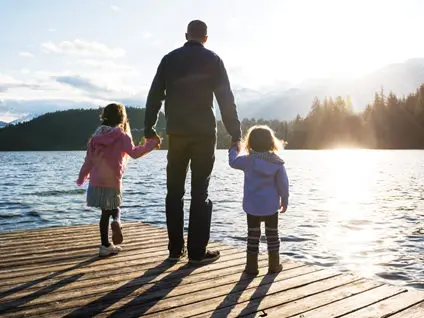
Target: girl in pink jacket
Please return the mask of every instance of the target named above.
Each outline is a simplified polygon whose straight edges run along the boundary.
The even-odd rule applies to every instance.
[[[106,256],[117,253],[123,249],[117,245],[122,243],[123,238],[120,221],[120,206],[122,203],[122,179],[129,156],[133,158],[138,158],[159,147],[161,141],[157,138],[147,139],[146,143],[141,146],[134,146],[130,132],[130,128],[125,108],[122,104],[113,103],[106,106],[103,110],[101,117],[102,124],[95,131],[89,142],[84,164],[82,165],[77,181],[77,185],[81,186],[89,175],[89,186],[87,192],[87,206],[100,208],[102,212],[100,222],[100,227],[101,245],[99,251],[99,256]],[[111,224],[112,232],[112,239],[113,243],[109,242],[109,234],[108,232],[110,215],[113,219]]]

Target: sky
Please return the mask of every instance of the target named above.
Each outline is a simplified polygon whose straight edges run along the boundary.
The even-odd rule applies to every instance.
[[[424,10],[424,1],[416,0],[263,0],[160,0],[61,0],[0,0],[0,120],[7,122],[29,113],[39,114],[48,111],[104,105],[111,101],[121,101],[142,106],[159,62],[166,53],[184,44],[186,27],[189,21],[199,18],[208,24],[209,39],[205,46],[214,51],[223,59],[233,88],[247,88],[259,90],[291,86],[313,78],[345,77],[354,79],[386,65],[424,56],[424,45],[421,40],[421,14]]]

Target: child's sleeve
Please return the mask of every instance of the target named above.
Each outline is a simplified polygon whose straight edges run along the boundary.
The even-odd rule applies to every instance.
[[[232,147],[229,151],[229,164],[232,168],[237,169],[244,170],[246,166],[247,162],[247,156],[243,155],[240,156],[238,152],[236,147]]]
[[[278,170],[277,175],[277,186],[278,192],[281,198],[281,202],[283,206],[288,206],[289,190],[289,182],[285,167],[282,164],[282,167]]]
[[[159,139],[149,138],[143,145],[139,146],[134,146],[133,142],[131,138],[128,134],[125,134],[124,137],[123,144],[124,152],[125,152],[130,156],[135,159],[141,157],[146,154],[150,152],[157,147],[159,143]]]
[[[85,159],[83,164],[80,170],[78,178],[76,182],[78,186],[81,186],[86,180],[87,179],[92,167],[92,153],[91,144],[89,144],[89,146],[87,150]]]

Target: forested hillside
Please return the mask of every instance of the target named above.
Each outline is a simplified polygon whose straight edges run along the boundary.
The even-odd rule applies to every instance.
[[[85,150],[90,137],[100,123],[100,109],[74,109],[45,114],[30,121],[15,125],[5,127],[0,130],[0,151],[29,150]],[[132,107],[127,107],[127,112],[135,142],[139,142],[143,136],[142,126],[143,128],[145,110],[140,108]],[[163,114],[161,114],[158,123],[158,130],[163,130],[165,123]]]

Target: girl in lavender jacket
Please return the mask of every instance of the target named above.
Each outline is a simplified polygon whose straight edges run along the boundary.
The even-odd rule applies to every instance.
[[[279,251],[280,243],[278,231],[278,212],[283,213],[287,210],[289,193],[289,184],[283,160],[276,153],[281,143],[274,135],[273,131],[267,126],[254,126],[248,132],[245,138],[245,147],[247,151],[248,155],[239,155],[237,147],[232,147],[229,151],[229,163],[232,168],[239,169],[244,171],[244,187],[243,208],[247,215],[248,234],[247,247],[247,258],[245,272],[255,275],[258,274],[258,262],[259,242],[261,234],[260,225],[263,220],[265,223],[265,228],[269,258],[269,272],[274,273],[279,272],[283,269],[279,259]]]
[[[160,141],[158,138],[148,139],[144,145],[140,146],[134,146],[131,135],[130,128],[125,108],[123,105],[114,103],[106,106],[101,115],[102,125],[99,126],[89,141],[87,153],[76,182],[80,187],[90,175],[87,193],[87,205],[91,207],[96,207],[100,208],[102,212],[100,222],[101,245],[99,251],[99,256],[106,256],[117,253],[122,250],[118,244],[122,243],[123,238],[120,221],[120,206],[122,203],[122,179],[128,159],[128,155],[134,158],[138,158],[159,147]],[[109,242],[109,234],[108,232],[110,215],[113,219],[111,224],[113,244]]]

